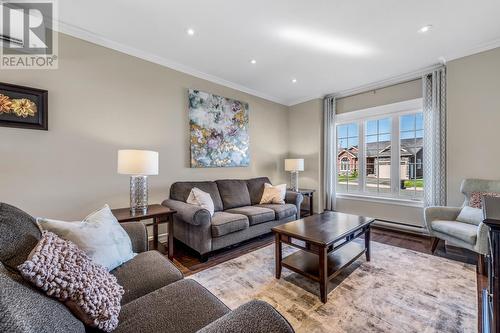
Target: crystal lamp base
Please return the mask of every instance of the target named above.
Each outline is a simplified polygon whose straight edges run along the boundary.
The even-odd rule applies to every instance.
[[[144,214],[147,212],[148,204],[148,176],[130,176],[130,209],[132,214],[140,213]]]

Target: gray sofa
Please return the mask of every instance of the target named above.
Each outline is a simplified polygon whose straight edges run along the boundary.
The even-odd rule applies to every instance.
[[[174,217],[174,237],[198,252],[204,260],[210,252],[271,232],[272,227],[300,218],[300,206],[303,200],[302,194],[295,192],[287,191],[284,205],[274,204],[259,204],[263,193],[265,183],[271,183],[267,176],[245,180],[232,179],[196,182],[175,182],[170,189],[170,198],[165,200],[162,204],[177,211]],[[211,217],[208,210],[185,202],[194,186],[210,194],[215,206],[215,214]]]
[[[287,321],[270,305],[261,301],[252,301],[243,305],[232,311],[210,292],[194,280],[184,279],[180,271],[157,251],[148,251],[147,233],[145,228],[141,223],[132,222],[121,224],[132,239],[133,249],[139,255],[111,272],[125,289],[119,320],[119,325],[114,332],[167,332],[171,333],[184,332],[219,333],[228,332],[294,332]],[[28,255],[39,239],[41,234],[32,217],[18,209],[0,202],[0,332],[16,333],[21,332],[37,333],[50,332],[88,332],[94,330],[85,326],[60,302],[47,296],[27,282],[19,275],[16,267],[25,261]]]

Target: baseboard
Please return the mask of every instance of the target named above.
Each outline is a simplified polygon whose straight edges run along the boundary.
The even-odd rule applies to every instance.
[[[168,239],[168,233],[161,233],[163,234],[159,234],[159,242],[162,243],[166,243]],[[148,241],[153,241],[153,237],[152,235],[148,235]]]
[[[393,230],[398,231],[402,231],[415,234],[422,235],[426,235],[428,236],[429,234],[426,228],[407,224],[403,223],[377,219],[373,224],[375,226],[381,228]]]

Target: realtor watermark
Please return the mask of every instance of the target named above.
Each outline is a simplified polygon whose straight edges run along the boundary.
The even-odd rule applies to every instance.
[[[0,16],[1,20],[0,29],[0,69],[58,69],[58,43],[56,30],[57,18],[57,4],[56,0],[33,1],[0,1]]]

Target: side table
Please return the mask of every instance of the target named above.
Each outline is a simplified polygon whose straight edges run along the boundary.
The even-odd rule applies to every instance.
[[[174,251],[174,243],[173,239],[174,229],[173,216],[176,212],[176,211],[164,206],[157,204],[149,205],[146,214],[140,213],[132,214],[129,208],[112,209],[112,212],[120,223],[125,222],[140,221],[150,219],[154,221],[145,225],[148,226],[153,225],[153,246],[156,251],[158,248],[158,225],[161,224],[168,223],[168,258],[172,260]]]
[[[308,198],[309,204],[309,209],[307,210],[301,210],[301,217],[305,217],[313,215],[313,197],[315,190],[313,189],[298,189],[298,192],[302,194],[303,196]]]

